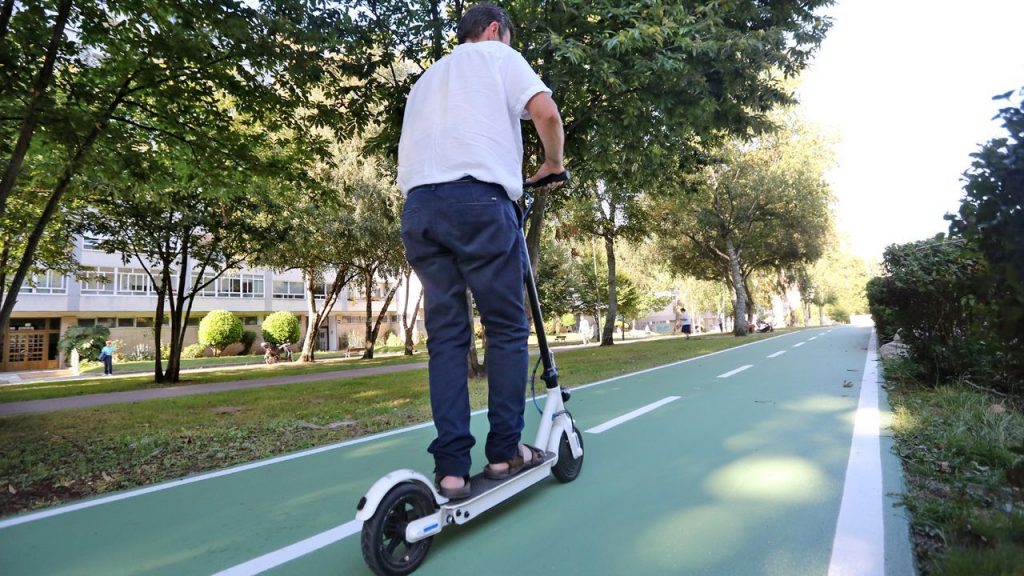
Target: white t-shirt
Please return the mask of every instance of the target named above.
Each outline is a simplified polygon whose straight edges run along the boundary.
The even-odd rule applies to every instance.
[[[682,312],[681,317],[681,324],[684,325],[690,325],[691,323],[691,318],[689,313],[687,312]]]
[[[482,41],[458,45],[453,52],[434,63],[415,84],[407,100],[400,142],[397,185],[405,195],[416,186],[454,181],[467,176],[501,185],[513,201],[522,195],[522,166],[523,148],[520,121],[530,118],[525,105],[539,92],[551,92],[518,51],[498,41]]]

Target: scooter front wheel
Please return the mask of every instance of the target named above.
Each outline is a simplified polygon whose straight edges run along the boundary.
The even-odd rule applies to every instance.
[[[397,576],[410,574],[418,568],[424,560],[432,543],[432,537],[412,543],[406,542],[405,535],[406,527],[410,522],[434,513],[436,504],[430,491],[417,483],[405,482],[394,487],[384,496],[372,517],[363,524],[361,546],[364,559],[372,571],[379,576]]]
[[[562,434],[559,444],[558,461],[552,468],[552,474],[561,482],[566,483],[575,480],[578,476],[582,468],[584,455],[582,453],[578,459],[574,459],[567,434]],[[579,440],[580,448],[583,449],[583,436],[575,425],[573,425],[573,431]]]

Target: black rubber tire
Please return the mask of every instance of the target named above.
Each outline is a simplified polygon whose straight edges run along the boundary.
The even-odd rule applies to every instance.
[[[575,480],[581,472],[583,464],[584,454],[581,454],[578,459],[574,459],[572,453],[567,434],[562,434],[559,444],[558,462],[552,467],[552,474],[561,482],[566,483]],[[579,439],[580,447],[583,448],[583,435],[574,424],[573,429]]]
[[[396,576],[409,574],[416,570],[425,559],[432,542],[432,537],[410,544],[405,539],[405,528],[409,522],[434,513],[435,504],[431,491],[420,485],[409,481],[396,486],[384,496],[373,516],[362,527],[361,547],[364,559],[372,571],[379,576]]]

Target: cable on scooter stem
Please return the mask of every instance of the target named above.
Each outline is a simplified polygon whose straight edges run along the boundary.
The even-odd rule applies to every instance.
[[[535,391],[535,381],[537,370],[541,363],[542,359],[538,357],[533,370],[530,377],[530,383],[531,395],[533,403],[539,414],[543,414],[543,410],[540,408]]]

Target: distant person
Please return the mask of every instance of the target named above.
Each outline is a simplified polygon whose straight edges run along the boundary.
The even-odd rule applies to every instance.
[[[681,308],[680,326],[681,332],[686,335],[686,339],[688,340],[692,331],[692,321],[690,315],[685,308]]]
[[[579,327],[579,334],[581,338],[583,344],[588,344],[591,338],[592,332],[592,328],[587,318],[582,316]]]
[[[112,367],[113,359],[113,354],[117,351],[112,340],[107,340],[104,347],[100,350],[99,358],[104,364],[104,375],[107,376],[113,375]]]

